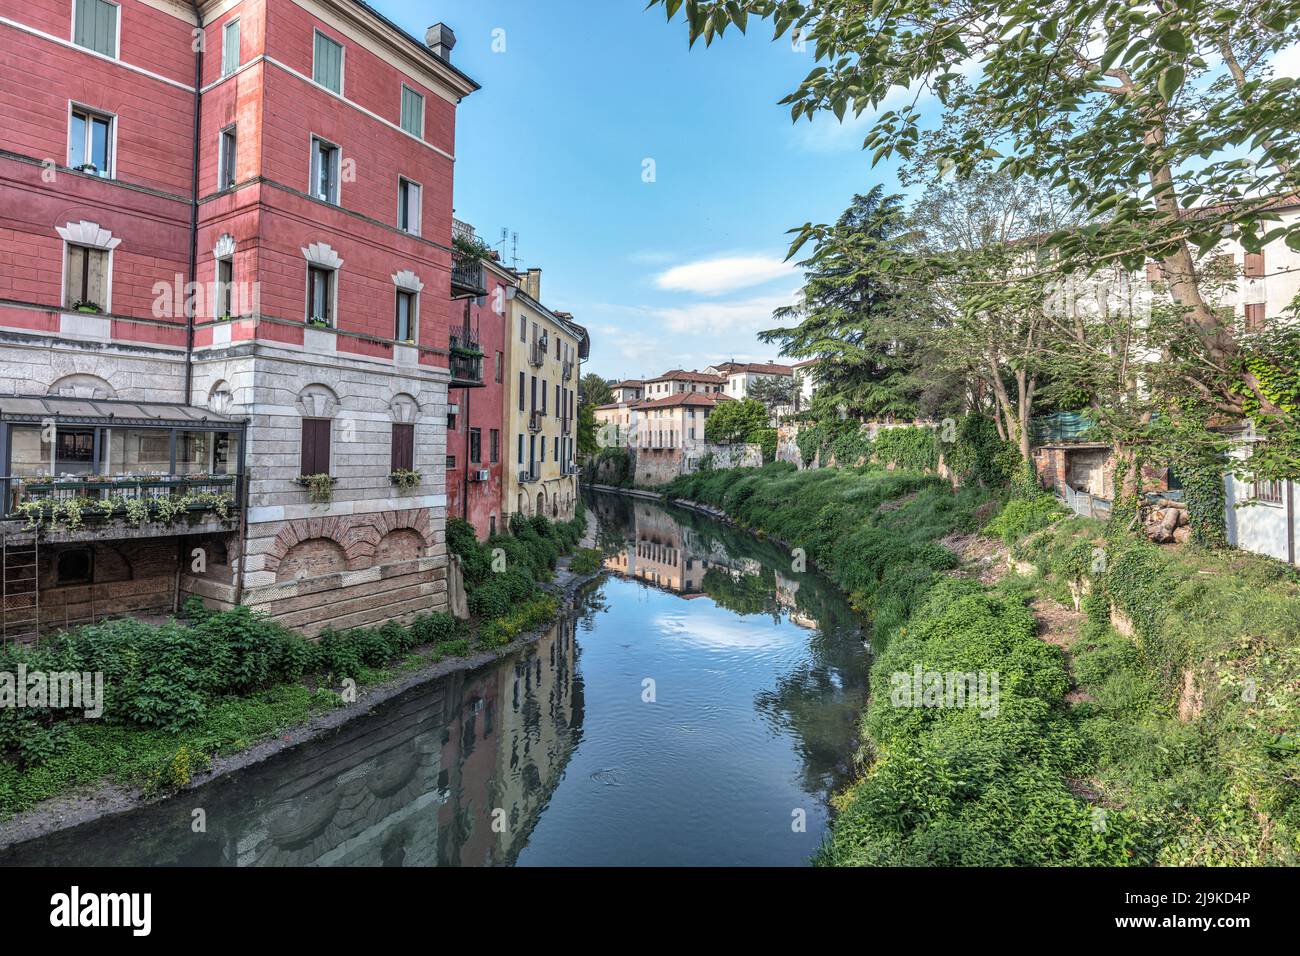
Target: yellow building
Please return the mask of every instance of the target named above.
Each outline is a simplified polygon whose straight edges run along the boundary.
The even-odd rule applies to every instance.
[[[507,290],[507,322],[505,356],[508,396],[504,413],[504,430],[508,449],[504,479],[503,507],[506,514],[542,515],[554,519],[573,518],[578,492],[576,456],[578,399],[577,394],[581,360],[587,359],[589,344],[587,332],[566,313],[550,311],[540,301],[540,269],[529,269],[516,287]]]

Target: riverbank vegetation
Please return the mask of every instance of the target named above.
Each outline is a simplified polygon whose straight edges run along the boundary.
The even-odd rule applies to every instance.
[[[838,817],[817,862],[827,865],[1132,865],[1296,863],[1300,851],[1300,575],[1258,555],[1185,546],[1171,552],[1139,539],[1120,520],[1112,526],[1069,516],[1033,491],[972,485],[959,490],[931,475],[874,466],[800,471],[779,463],[761,469],[695,474],[675,481],[668,494],[722,508],[742,527],[797,549],[848,593],[855,608],[872,616],[873,692],[862,722],[862,778],[835,800]],[[996,714],[975,707],[901,706],[890,690],[918,673],[998,675]],[[961,567],[953,540],[981,532],[1008,541],[1020,574],[974,576]]]
[[[345,703],[351,688],[378,683],[444,660],[503,646],[553,617],[558,604],[541,586],[551,579],[560,555],[572,552],[586,525],[581,502],[575,519],[569,522],[516,518],[508,535],[499,535],[480,545],[468,523],[448,521],[448,550],[463,556],[471,618],[467,623],[442,612],[420,614],[406,626],[393,621],[378,627],[323,632],[314,642],[247,607],[212,613],[196,600],[187,603],[183,619],[154,624],[131,618],[114,619],[52,635],[33,645],[8,644],[0,648],[0,672],[103,674],[102,715],[87,718],[82,711],[39,706],[0,707],[0,820],[56,795],[108,779],[149,792],[181,788],[216,757],[236,753]]]

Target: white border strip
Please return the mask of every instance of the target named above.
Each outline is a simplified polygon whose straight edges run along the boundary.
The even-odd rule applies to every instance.
[[[76,44],[69,40],[58,37],[7,17],[0,16],[0,23],[67,48],[118,66],[190,93],[195,89],[191,86],[150,71],[119,58],[110,57]]]

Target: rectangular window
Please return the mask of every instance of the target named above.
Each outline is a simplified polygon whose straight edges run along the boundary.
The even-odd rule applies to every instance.
[[[521,342],[527,342],[527,324],[526,317],[521,315],[519,320],[520,338]]]
[[[547,445],[544,434],[543,436],[541,436],[539,460],[540,464],[546,462],[546,451]]]
[[[229,258],[217,259],[217,318],[230,318],[233,313],[233,259]]]
[[[391,471],[406,470],[414,470],[414,425],[407,423],[393,423],[391,434]]]
[[[314,37],[313,81],[337,94],[342,94],[343,84],[343,46],[316,30]]]
[[[546,380],[541,380],[541,398],[542,402],[541,409],[542,414],[545,415],[547,411],[547,404],[548,388]]]
[[[112,145],[112,127],[113,121],[111,117],[75,106],[71,112],[68,165],[72,169],[106,178],[111,177]]]
[[[1279,481],[1254,481],[1254,498],[1262,503],[1283,504],[1283,483]]]
[[[517,462],[521,467],[524,463],[524,436],[522,433],[518,435],[518,441]]]
[[[301,462],[301,476],[307,476],[329,473],[330,465],[331,419],[302,419],[302,421]]]
[[[529,411],[536,411],[537,407],[537,380],[536,376],[530,376],[530,400]]]
[[[220,137],[219,160],[219,177],[218,190],[224,190],[232,188],[236,181],[236,127],[232,125],[221,132]]]
[[[420,235],[421,189],[419,185],[404,178],[399,178],[398,217],[398,226],[401,230],[416,235]]]
[[[74,0],[73,42],[77,45],[112,58],[117,58],[118,5],[104,0]]]
[[[555,403],[554,408],[556,418],[562,417],[561,385],[558,382],[555,386]]]
[[[334,204],[338,204],[338,187],[340,152],[339,147],[313,136],[311,154],[311,171],[310,192],[313,197]]]
[[[403,84],[401,88],[401,109],[400,124],[402,129],[417,137],[423,138],[424,114],[424,99],[422,95]]]
[[[109,252],[70,244],[66,248],[66,261],[64,283],[64,306],[70,309],[85,306],[91,311],[108,311],[110,304],[108,300]]]
[[[395,320],[395,326],[394,339],[403,342],[413,342],[415,338],[415,294],[409,291],[399,289],[396,293]]]
[[[457,460],[455,455],[446,455],[446,466],[447,470],[456,470],[457,466]]]
[[[520,411],[525,411],[525,373],[521,370],[519,373],[519,393],[518,406]]]
[[[500,432],[496,429],[490,429],[489,460],[491,464],[497,464],[500,460]]]
[[[560,440],[558,436],[553,438],[553,456],[556,461],[560,460],[559,448]]]
[[[1257,331],[1262,330],[1265,326],[1265,303],[1249,303],[1244,306],[1244,311],[1245,329],[1248,331]]]
[[[240,22],[237,18],[228,22],[223,28],[222,67],[222,76],[228,76],[236,71],[241,64],[240,38]]]
[[[333,327],[333,313],[332,308],[334,271],[316,266],[308,266],[308,305],[306,317],[309,324],[329,327]]]
[[[457,425],[457,414],[454,412],[449,412],[447,416],[447,430],[450,432],[455,432],[458,430]]]
[[[499,384],[503,382],[503,354],[500,350],[495,353],[495,382]]]
[[[481,440],[481,428],[471,428],[469,431],[469,459],[472,464],[481,464],[482,459]]]

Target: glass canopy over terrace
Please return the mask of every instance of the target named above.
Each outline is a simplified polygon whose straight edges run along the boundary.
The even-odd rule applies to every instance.
[[[40,501],[47,512],[60,510],[56,504],[78,498],[76,510],[111,518],[115,507],[142,522],[147,512],[139,504],[126,508],[134,498],[148,502],[149,519],[156,519],[159,508],[169,515],[177,509],[230,511],[236,502],[243,472],[245,422],[192,406],[58,397],[0,396],[0,451],[4,456],[4,515],[30,517]]]

